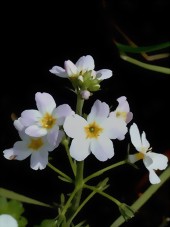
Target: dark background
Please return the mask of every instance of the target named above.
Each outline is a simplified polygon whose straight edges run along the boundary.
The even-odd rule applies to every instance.
[[[0,186],[40,200],[50,203],[59,201],[59,196],[61,192],[69,193],[71,189],[64,183],[57,179],[56,174],[47,168],[42,171],[34,171],[29,168],[29,158],[22,162],[11,162],[3,158],[3,150],[11,147],[19,139],[11,119],[11,112],[19,116],[24,109],[35,108],[35,92],[49,92],[56,101],[57,105],[68,103],[74,108],[75,104],[75,95],[65,88],[70,86],[69,81],[57,77],[49,72],[52,66],[57,65],[63,67],[64,61],[69,59],[75,63],[81,56],[90,54],[94,57],[96,70],[107,68],[113,70],[113,78],[102,82],[102,90],[94,94],[85,107],[87,114],[90,107],[97,98],[113,106],[117,106],[116,99],[123,95],[127,96],[131,110],[134,115],[133,122],[137,123],[141,131],[145,131],[152,147],[154,152],[167,154],[170,149],[170,135],[169,131],[170,125],[169,95],[170,75],[155,72],[143,69],[121,60],[117,49],[112,41],[113,37],[119,39],[120,35],[113,25],[113,21],[139,46],[152,45],[170,40],[169,23],[169,12],[170,2],[166,0],[154,0],[146,1],[128,0],[68,1],[52,1],[35,3],[30,1],[22,2],[7,2],[2,5],[3,15],[1,19],[1,78],[0,101],[1,130],[0,143]],[[147,171],[142,165],[138,172],[130,167],[121,167],[109,173],[110,185],[108,192],[121,201],[130,204],[134,202],[140,192],[149,186]],[[170,182],[167,182],[148,202],[133,219],[121,226],[128,226],[159,227],[164,217],[170,216]],[[87,217],[88,223],[93,227],[101,226],[108,227],[119,215],[118,207],[97,194],[84,209],[77,221],[83,220]],[[115,149],[115,157],[107,162],[101,163],[90,155],[85,162],[85,175],[104,167],[125,157],[129,139],[128,134],[124,142],[114,141]],[[39,207],[23,204],[26,209],[25,216],[30,220],[30,227],[40,223],[42,219],[55,217],[55,212]],[[69,173],[70,170],[62,148],[53,155],[53,164]],[[170,63],[169,59],[154,61],[154,64],[169,67]]]

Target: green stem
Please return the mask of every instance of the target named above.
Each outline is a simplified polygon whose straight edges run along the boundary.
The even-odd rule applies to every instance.
[[[128,56],[124,53],[121,53],[120,56],[122,59],[126,61],[136,65],[144,68],[150,70],[163,73],[166,74],[170,74],[170,68],[163,67],[155,65],[144,63]]]
[[[96,192],[99,194],[100,194],[113,202],[118,206],[121,206],[122,203],[120,202],[115,198],[108,194],[93,186],[85,185],[84,184],[84,188],[86,188]]]
[[[73,215],[70,219],[68,223],[68,224],[72,224],[71,223],[75,217],[85,205],[97,192],[98,191],[93,191],[93,192],[89,194],[86,198],[79,206]]]
[[[82,115],[82,111],[84,103],[84,98],[83,100],[78,92],[77,97],[76,110],[76,114],[80,115],[81,117]]]
[[[71,183],[74,181],[67,175],[52,165],[53,164],[48,163],[47,166],[49,167],[57,173],[66,179]]]
[[[74,190],[69,197],[69,198],[64,207],[61,213],[61,216],[64,216],[70,206],[71,203],[75,195],[79,189],[77,188],[79,187],[75,188]]]
[[[123,161],[118,162],[109,166],[98,171],[90,175],[84,179],[84,183],[85,183],[91,179],[96,177],[102,174],[107,171],[119,166],[127,163],[127,160],[123,160]]]
[[[64,139],[62,142],[63,146],[64,145],[68,158],[73,172],[73,173],[75,177],[76,173],[75,165],[71,156],[70,157],[69,144],[69,139]]]
[[[84,161],[77,161],[76,164],[77,164],[75,180],[75,190],[76,192],[72,200],[71,205],[68,210],[66,214],[66,217],[68,223],[71,218],[72,220],[72,217],[78,208],[80,203],[82,193],[83,185],[83,179],[84,165]],[[84,102],[83,98],[82,100],[79,94],[77,94],[76,112],[76,114],[80,114],[78,115],[82,116],[82,111],[84,103]]]
[[[137,212],[151,197],[170,177],[170,165],[160,176],[161,182],[159,184],[151,185],[137,200],[132,204],[131,209],[135,212]],[[124,223],[125,219],[124,220],[123,216],[118,217],[115,221],[114,221],[110,227],[118,227],[122,224]]]

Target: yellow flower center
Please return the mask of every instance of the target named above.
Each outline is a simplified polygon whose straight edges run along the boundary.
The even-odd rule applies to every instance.
[[[29,148],[33,150],[37,150],[41,147],[43,146],[43,140],[40,138],[34,139],[36,138],[32,138],[30,143],[28,147]]]
[[[135,154],[135,155],[137,159],[137,160],[144,159],[144,154],[140,152],[138,153]]]
[[[124,112],[117,111],[116,113],[116,117],[121,118],[123,118],[126,122],[127,115],[127,114],[128,113]]]
[[[85,127],[84,127],[86,134],[86,138],[97,138],[103,130],[103,128],[101,128],[94,120],[94,122]]]
[[[47,112],[41,120],[42,127],[48,129],[52,128],[56,122],[56,120],[57,119],[53,118],[53,116],[48,113]]]

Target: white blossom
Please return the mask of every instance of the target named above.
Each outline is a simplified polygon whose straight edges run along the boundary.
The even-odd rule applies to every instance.
[[[60,77],[65,78],[69,78],[80,77],[82,81],[82,75],[89,71],[91,71],[91,76],[100,80],[102,80],[110,78],[112,75],[112,71],[108,69],[102,69],[98,71],[96,71],[94,70],[95,66],[94,60],[92,56],[91,55],[87,55],[79,58],[79,60],[74,64],[72,61],[68,60],[64,62],[64,68],[57,66],[52,67],[49,71],[54,74]]]
[[[111,112],[110,115],[113,115],[119,118],[121,118],[127,123],[128,123],[132,120],[133,116],[133,114],[134,113],[130,112],[129,102],[128,104],[127,99],[125,96],[122,96],[117,99],[118,103],[118,105],[115,111]]]
[[[19,134],[22,140],[15,142],[13,148],[7,149],[3,151],[4,157],[9,160],[20,160],[20,161],[25,159],[29,156],[31,156],[31,158],[30,165],[32,169],[36,170],[40,169],[41,170],[45,168],[48,162],[48,156],[49,152],[53,151],[59,144],[61,141],[63,134],[63,132],[59,132],[55,146],[52,146],[48,141],[46,136],[40,137],[31,137],[26,134],[25,133],[24,131],[20,131]]]
[[[114,156],[114,148],[111,139],[116,139],[121,134],[125,135],[127,131],[126,123],[122,120],[117,118],[109,117],[109,106],[104,102],[99,101],[101,100],[96,100],[92,107],[91,111],[86,120],[82,117],[76,114],[68,116],[65,121],[63,126],[66,133],[69,137],[73,138],[70,148],[70,155],[78,161],[83,161],[91,152],[99,161],[106,161]]]
[[[50,94],[46,93],[36,92],[35,97],[36,103],[38,110],[30,109],[32,110],[26,110],[21,113],[21,117],[18,120],[14,121],[14,125],[19,131],[24,129],[26,134],[32,137],[41,137],[47,135],[48,142],[52,144],[53,145],[55,145],[57,140],[58,135],[62,133],[59,127],[63,125],[66,116],[68,116],[72,111],[69,105],[68,104],[64,104],[57,107],[55,102],[53,98]]]
[[[134,122],[133,124],[130,128],[130,133],[131,141],[134,146],[139,153],[129,155],[129,161],[132,163],[134,163],[139,160],[142,159],[145,166],[148,169],[149,173],[149,179],[152,184],[156,184],[160,182],[160,178],[158,176],[155,172],[155,170],[163,170],[167,167],[168,163],[168,159],[165,155],[152,152],[148,140],[146,139],[146,135],[144,131],[143,131],[141,137],[139,131],[139,130],[136,124]]]

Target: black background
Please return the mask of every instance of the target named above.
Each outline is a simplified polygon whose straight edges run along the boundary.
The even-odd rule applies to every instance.
[[[69,81],[57,77],[49,72],[50,68],[55,65],[63,66],[64,61],[69,59],[75,63],[81,56],[90,54],[94,57],[96,70],[107,68],[113,70],[113,78],[102,82],[102,90],[95,93],[85,106],[85,110],[88,114],[90,107],[97,98],[113,106],[117,106],[116,99],[124,94],[127,98],[134,116],[133,121],[137,123],[141,131],[144,130],[155,152],[164,153],[170,149],[170,135],[169,131],[170,125],[169,94],[170,76],[165,74],[143,69],[121,60],[117,49],[112,40],[114,36],[119,40],[119,35],[113,26],[113,19],[117,24],[138,46],[146,46],[168,41],[170,37],[169,28],[169,0],[136,1],[132,0],[80,1],[64,1],[33,2],[29,1],[19,2],[7,2],[2,5],[1,32],[1,79],[0,102],[1,129],[0,144],[0,186],[40,200],[50,203],[59,201],[59,196],[62,191],[68,193],[71,189],[56,178],[56,174],[47,168],[42,171],[34,171],[29,168],[29,158],[22,162],[11,162],[3,158],[2,151],[13,146],[14,142],[18,140],[18,136],[11,119],[11,113],[15,113],[18,117],[24,109],[35,108],[35,92],[49,92],[56,101],[57,105],[67,103],[75,108],[75,95],[65,88],[70,86]],[[129,167],[121,167],[109,173],[111,187],[107,191],[123,202],[130,204],[134,202],[138,194],[149,185],[147,172],[141,164],[141,169],[137,171]],[[134,218],[121,226],[141,226],[146,227],[159,226],[164,216],[170,216],[170,193],[169,182],[167,182],[138,213]],[[119,214],[117,207],[109,201],[97,195],[84,209],[77,221],[88,219],[88,223],[93,227],[101,226],[108,227]],[[121,159],[125,157],[127,144],[129,140],[128,134],[123,142],[115,141],[115,157],[107,162],[101,163],[90,155],[85,162],[86,175]],[[30,227],[34,224],[39,224],[42,219],[55,217],[55,212],[39,207],[24,204],[26,209],[25,216],[30,220]],[[53,155],[53,164],[69,173],[70,170],[62,148]],[[154,64],[169,67],[170,63],[169,59],[154,61]]]

